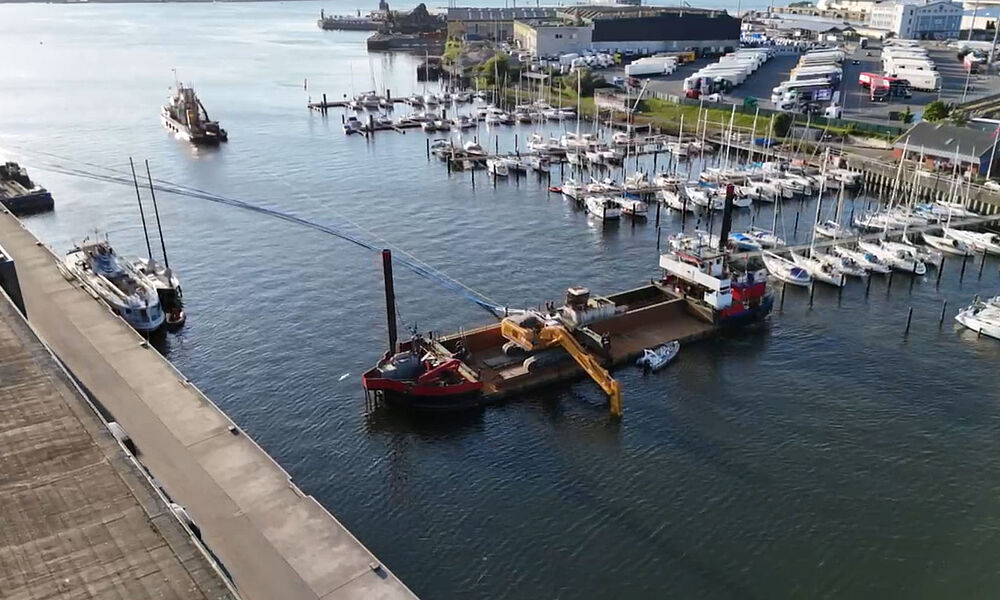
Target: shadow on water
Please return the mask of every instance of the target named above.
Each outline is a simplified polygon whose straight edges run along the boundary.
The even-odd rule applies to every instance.
[[[368,433],[385,434],[401,434],[414,435],[421,439],[431,440],[445,438],[451,439],[455,436],[474,434],[482,431],[484,424],[484,413],[487,408],[479,408],[466,411],[431,413],[395,410],[391,407],[381,406],[366,415],[365,426]]]

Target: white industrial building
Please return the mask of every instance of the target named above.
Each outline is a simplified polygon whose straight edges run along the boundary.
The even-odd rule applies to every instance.
[[[964,9],[960,2],[924,0],[886,0],[873,5],[868,13],[868,27],[885,31],[893,37],[904,39],[944,39],[955,38],[959,36]]]
[[[537,56],[550,56],[570,52],[578,52],[592,47],[593,24],[587,24],[576,25],[561,21],[539,22],[534,22],[514,21],[513,37],[519,48],[527,51]]]

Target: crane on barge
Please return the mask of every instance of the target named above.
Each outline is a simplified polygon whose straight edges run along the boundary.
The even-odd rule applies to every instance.
[[[590,298],[590,291],[582,286],[568,289],[566,305],[546,312],[527,311],[501,319],[500,333],[502,337],[528,353],[535,353],[552,348],[559,347],[566,351],[609,397],[609,406],[611,415],[619,419],[622,415],[622,392],[620,384],[603,366],[601,360],[582,343],[580,338],[607,353],[610,341],[591,329],[587,325],[615,314],[616,308],[613,303]]]

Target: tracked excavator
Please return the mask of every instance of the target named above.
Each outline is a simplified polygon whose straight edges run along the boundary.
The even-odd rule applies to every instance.
[[[592,308],[594,301],[589,299],[589,292],[583,287],[569,290],[567,306],[550,312],[526,311],[518,315],[505,317],[501,322],[502,336],[526,352],[536,352],[558,346],[565,350],[608,396],[611,415],[617,418],[622,417],[622,394],[620,385],[608,372],[597,357],[581,343],[578,338],[589,339],[606,348],[609,342],[585,326],[588,321],[580,316],[601,312],[598,304],[596,310]],[[588,302],[592,307],[588,311]]]

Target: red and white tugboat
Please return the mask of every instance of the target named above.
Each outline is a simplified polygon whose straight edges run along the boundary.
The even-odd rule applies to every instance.
[[[733,192],[731,184],[727,189],[726,205],[718,244],[709,244],[704,235],[673,241],[670,251],[660,256],[659,265],[666,273],[662,283],[672,291],[688,299],[690,307],[702,314],[703,318],[721,328],[738,327],[763,319],[771,312],[773,305],[773,295],[767,291],[768,272],[763,263],[753,257],[740,264],[730,260],[728,252],[715,247],[725,248],[730,231]]]

